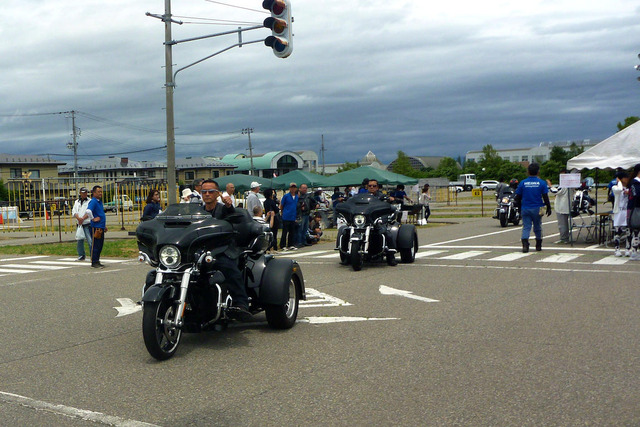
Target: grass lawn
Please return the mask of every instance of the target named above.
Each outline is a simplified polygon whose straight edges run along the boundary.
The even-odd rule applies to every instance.
[[[0,254],[41,255],[77,256],[76,246],[76,242],[67,242],[63,243],[58,243],[36,244],[9,246],[0,246]],[[100,256],[110,257],[127,258],[133,258],[137,257],[138,253],[137,243],[135,239],[124,239],[110,240],[106,239]]]

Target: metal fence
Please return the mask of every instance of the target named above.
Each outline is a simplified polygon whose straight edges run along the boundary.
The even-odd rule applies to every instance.
[[[103,188],[103,201],[107,217],[107,227],[125,229],[136,226],[139,222],[149,193],[153,190],[159,190],[161,197],[161,204],[163,209],[168,202],[166,181],[133,179],[121,181],[116,181],[102,178],[98,179],[44,178],[28,180],[9,180],[4,184],[8,191],[8,200],[0,202],[0,233],[32,232],[34,236],[62,233],[75,233],[77,223],[71,214],[74,203],[78,198],[80,188],[85,187],[90,191],[96,184]]]

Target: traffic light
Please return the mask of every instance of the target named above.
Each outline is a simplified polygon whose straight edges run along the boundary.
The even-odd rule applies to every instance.
[[[292,24],[291,7],[289,0],[264,0],[262,4],[263,8],[271,11],[271,16],[265,19],[263,23],[264,27],[268,28],[272,30],[272,35],[266,38],[264,42],[266,46],[272,47],[274,53],[277,57],[284,58],[288,57],[292,52],[293,48],[292,41],[293,36],[291,22]]]

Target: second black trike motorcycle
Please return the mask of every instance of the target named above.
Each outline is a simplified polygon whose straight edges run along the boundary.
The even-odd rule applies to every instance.
[[[401,224],[398,220],[398,208],[381,199],[374,195],[363,193],[350,198],[336,207],[337,214],[346,225],[339,228],[337,238],[336,245],[342,264],[350,264],[355,271],[361,270],[365,261],[388,260],[399,252],[402,263],[413,263],[418,249],[418,239],[415,226],[411,224]]]
[[[515,193],[512,191],[507,191],[500,194],[497,201],[498,205],[496,209],[496,216],[500,223],[501,227],[506,227],[508,223],[512,223],[516,226],[518,225],[521,219],[520,208],[515,205]]]
[[[296,322],[300,299],[306,299],[304,280],[300,266],[294,261],[286,259],[277,259],[265,253],[273,236],[265,225],[254,221],[246,210],[240,209],[224,220],[215,219],[198,204],[172,204],[153,220],[142,222],[136,232],[141,261],[145,261],[156,268],[148,273],[143,289],[142,303],[143,309],[143,337],[147,350],[155,359],[164,360],[173,356],[178,347],[183,332],[198,332],[212,329],[223,330],[231,319],[232,298],[229,293],[223,274],[215,268],[216,260],[233,244],[240,254],[237,260],[249,298],[249,310],[253,315],[264,310],[269,327],[280,329],[291,328]]]

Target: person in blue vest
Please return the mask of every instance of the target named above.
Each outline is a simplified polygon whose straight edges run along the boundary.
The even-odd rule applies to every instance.
[[[100,256],[104,242],[104,235],[107,231],[106,222],[106,216],[103,205],[102,198],[103,194],[101,186],[96,185],[92,189],[92,198],[88,205],[87,210],[93,218],[91,221],[91,225],[93,240],[91,248],[91,266],[94,268],[104,268],[104,265],[100,261]]]
[[[295,233],[296,229],[297,207],[299,198],[297,194],[297,186],[295,182],[291,182],[289,188],[289,192],[283,196],[280,203],[281,215],[283,224],[280,245],[281,250],[291,249],[295,249],[295,241],[296,237]]]
[[[541,208],[546,206],[546,215],[550,216],[552,211],[548,195],[548,186],[546,182],[538,177],[540,167],[538,163],[531,163],[528,167],[529,177],[521,181],[516,189],[515,204],[521,206],[521,212],[523,223],[522,236],[521,240],[524,254],[529,251],[529,238],[532,226],[536,237],[536,251],[541,251],[542,247],[542,221]]]

